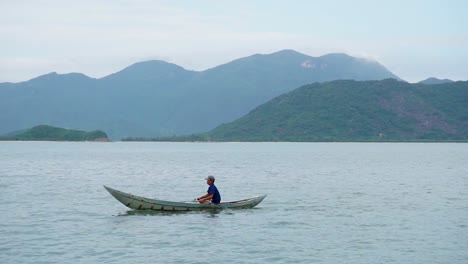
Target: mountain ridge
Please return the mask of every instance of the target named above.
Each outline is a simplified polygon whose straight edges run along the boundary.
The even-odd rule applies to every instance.
[[[451,83],[455,81],[448,79],[439,79],[434,77],[430,77],[426,79],[418,82],[418,83],[430,85],[436,84]]]
[[[313,57],[291,50],[285,50],[270,54],[256,54],[229,62],[201,72],[187,70],[175,64],[157,60],[135,63],[113,74],[97,79],[78,74],[53,74],[43,75],[26,82],[0,85],[0,134],[44,124],[83,130],[100,129],[106,131],[111,138],[116,139],[132,136],[150,136],[179,135],[206,131],[219,125],[239,118],[255,107],[279,95],[292,90],[304,84],[341,79],[372,80],[372,79],[399,78],[376,62],[370,63],[348,56],[347,62],[339,63],[336,55],[323,59]]]

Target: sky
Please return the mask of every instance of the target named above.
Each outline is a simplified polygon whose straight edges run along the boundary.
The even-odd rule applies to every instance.
[[[342,1],[334,0],[287,0],[283,1],[267,0],[232,1],[214,0],[182,0],[162,1],[140,0],[82,0],[78,1],[58,0],[0,0],[0,82],[21,82],[52,72],[62,73],[79,72],[94,78],[100,78],[120,70],[136,62],[157,59],[173,63],[190,70],[200,71],[258,53],[267,54],[286,49],[292,49],[314,57],[338,52],[379,62],[399,77],[409,82],[415,82],[431,77],[468,81],[468,1],[460,0],[408,0],[404,1],[396,0],[385,1],[365,0]]]

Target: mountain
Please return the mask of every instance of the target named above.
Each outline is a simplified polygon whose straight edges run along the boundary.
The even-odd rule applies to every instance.
[[[209,130],[223,123],[231,121],[242,116],[255,107],[279,95],[292,90],[302,85],[314,82],[320,82],[338,79],[375,80],[387,78],[399,78],[377,63],[355,58],[343,54],[329,55],[315,58],[290,50],[286,50],[266,55],[259,54],[236,60],[231,62],[200,73],[188,84],[186,90],[182,92],[186,95],[180,98],[176,107],[165,121],[164,127],[171,132],[165,135],[178,134],[184,134]]]
[[[373,141],[468,140],[468,86],[468,82],[458,82],[429,86],[421,84],[412,84],[392,79],[378,81],[358,81],[344,80],[306,85],[288,93],[277,97],[253,110],[248,114],[233,122],[224,124],[205,134],[192,137],[197,140],[228,141]]]
[[[108,141],[108,137],[104,132],[100,131],[85,132],[85,131],[72,130],[44,125],[40,125],[32,128],[20,131],[16,133],[11,133],[0,138],[0,140],[9,140],[40,141],[38,140],[47,141]]]
[[[440,79],[433,77],[431,77],[429,78],[421,81],[418,83],[432,85],[437,84],[450,83],[455,82],[449,79]]]
[[[229,122],[244,115],[257,106],[275,97],[308,83],[323,82],[339,79],[368,80],[379,80],[387,78],[398,78],[379,63],[353,57],[343,54],[330,54],[319,57],[313,57],[290,50],[285,50],[266,55],[258,54],[243,58],[200,72],[186,70],[177,65],[161,61],[151,61],[136,63],[120,71],[100,79],[91,78],[79,73],[65,74],[51,73],[22,83],[0,83],[0,134],[18,130],[42,124],[85,130],[104,129],[111,138],[118,139],[125,137],[151,137],[187,134],[210,130],[223,123]]]

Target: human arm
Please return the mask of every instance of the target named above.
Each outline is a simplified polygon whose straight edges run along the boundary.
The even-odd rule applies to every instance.
[[[205,201],[209,201],[213,198],[213,194],[208,194],[208,193],[206,194],[201,197],[197,198],[197,201],[200,203],[204,203]]]

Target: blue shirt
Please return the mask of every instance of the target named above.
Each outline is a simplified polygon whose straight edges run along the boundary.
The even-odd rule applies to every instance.
[[[207,193],[211,195],[212,194],[213,194],[213,198],[212,198],[211,202],[215,204],[219,204],[221,200],[221,197],[219,192],[216,186],[213,183],[208,189]]]

